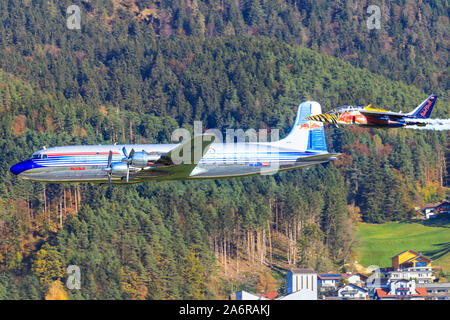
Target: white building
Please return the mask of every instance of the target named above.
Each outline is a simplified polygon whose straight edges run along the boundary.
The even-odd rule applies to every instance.
[[[407,279],[407,280],[411,279],[415,279],[416,283],[421,284],[428,283],[432,283],[434,279],[433,273],[431,267],[412,267],[410,268],[406,268],[398,270],[388,272],[388,278],[394,280]]]
[[[450,282],[441,282],[439,283],[430,283],[420,285],[423,286],[427,291],[428,295],[431,299],[442,300],[450,300]]]
[[[236,292],[236,300],[268,300],[270,299],[253,294],[250,293],[243,290],[242,291]]]
[[[301,289],[301,290],[294,292],[278,298],[275,300],[317,300],[317,292],[315,292],[311,290],[305,289]]]
[[[421,212],[425,219],[428,219],[437,217],[438,213],[437,214],[436,207],[440,204],[438,203],[434,203],[430,204],[426,204],[422,210]]]
[[[342,275],[352,284],[356,284],[361,285],[362,283],[361,278],[362,277],[358,274],[347,273]]]
[[[318,274],[318,286],[319,286],[321,290],[334,289],[336,288],[340,280],[343,276],[342,274],[328,273],[324,273],[322,274]]]
[[[293,269],[288,272],[286,289],[287,295],[278,299],[282,300],[317,300],[317,274],[314,270],[310,269]]]
[[[338,290],[338,297],[344,298],[347,299],[367,299],[368,295],[368,290],[360,287],[354,284],[350,283]]]
[[[376,296],[378,299],[387,300],[403,299],[414,300],[422,300],[428,296],[426,289],[422,287],[416,287],[416,284],[414,280],[409,281],[404,279],[400,280],[389,280],[387,288],[380,288],[376,289]]]
[[[442,202],[426,204],[424,207],[420,212],[421,212],[425,219],[436,218],[438,215],[447,213],[447,215],[450,211],[450,203],[449,201],[446,201]]]

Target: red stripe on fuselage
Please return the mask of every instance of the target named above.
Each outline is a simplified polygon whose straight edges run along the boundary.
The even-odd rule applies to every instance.
[[[68,156],[87,155],[109,155],[109,152],[80,152],[78,153],[57,153],[47,154],[48,157],[61,156]],[[111,154],[115,155],[119,155],[121,153],[117,152],[114,152]]]

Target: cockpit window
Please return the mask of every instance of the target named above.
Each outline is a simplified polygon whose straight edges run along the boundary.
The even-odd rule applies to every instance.
[[[41,157],[41,155],[39,154],[34,154],[33,156],[32,154],[32,159],[40,159]]]

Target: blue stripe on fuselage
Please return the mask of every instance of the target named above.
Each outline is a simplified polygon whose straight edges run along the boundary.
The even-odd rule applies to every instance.
[[[258,162],[285,161],[293,161],[300,157],[321,154],[317,152],[306,151],[302,152],[298,151],[281,151],[279,152],[244,153],[226,153],[216,154],[215,156],[203,158],[200,162],[202,164],[211,164],[219,162],[234,162],[244,164]],[[45,159],[28,159],[13,165],[10,169],[11,172],[17,175],[30,169],[46,167],[67,167],[84,165],[95,166],[107,166],[107,156],[85,156],[75,155],[73,156],[61,156],[49,157]],[[124,158],[121,156],[113,156],[113,162],[121,161]],[[253,155],[252,159],[248,159],[248,155]]]

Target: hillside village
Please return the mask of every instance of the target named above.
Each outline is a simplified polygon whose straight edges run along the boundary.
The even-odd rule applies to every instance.
[[[450,300],[450,282],[437,282],[436,272],[441,268],[432,265],[432,260],[419,253],[412,250],[407,250],[392,257],[392,266],[373,269],[370,274],[354,273],[318,273],[311,269],[292,269],[288,271],[286,279],[286,292],[263,292],[256,294],[243,291],[239,291],[231,295],[230,299],[243,300]]]

